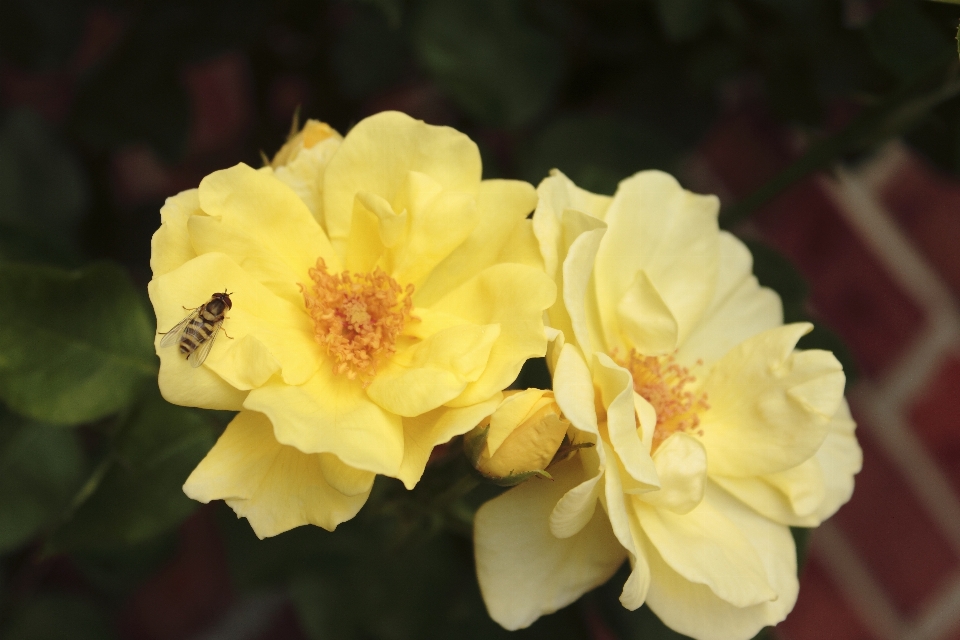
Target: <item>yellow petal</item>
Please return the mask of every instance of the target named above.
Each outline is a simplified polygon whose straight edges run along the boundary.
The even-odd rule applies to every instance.
[[[197,255],[191,242],[187,227],[189,218],[196,215],[204,215],[200,207],[198,189],[190,189],[167,199],[160,211],[161,227],[154,233],[151,243],[151,257],[150,264],[154,277],[160,276],[177,268]]]
[[[536,204],[536,194],[532,186],[525,182],[510,180],[483,180],[475,197],[478,214],[477,222],[470,234],[453,252],[437,265],[422,286],[417,289],[415,299],[418,305],[428,306],[486,268],[498,262],[518,262],[536,267],[539,254],[527,216]]]
[[[323,193],[323,175],[327,165],[340,146],[342,139],[335,131],[333,135],[307,148],[301,148],[294,158],[282,166],[274,166],[274,173],[276,178],[291,188],[309,209],[314,218],[322,227],[323,223],[322,199]]]
[[[492,456],[522,421],[544,402],[545,390],[531,388],[513,394],[506,398],[491,416],[490,425],[486,441],[486,448]],[[545,402],[553,402],[552,396]]]
[[[701,415],[702,442],[709,452],[708,464],[711,475],[746,477],[773,473],[795,467],[815,454],[826,436],[828,424],[842,400],[844,381],[841,365],[831,353],[824,351],[792,351],[797,340],[810,329],[810,324],[793,324],[764,332],[746,341],[727,353],[709,374],[703,385],[710,408]]]
[[[362,495],[366,497],[370,493],[376,474],[366,471],[354,468],[342,462],[336,455],[329,453],[314,454],[319,458],[319,467],[325,481],[334,489],[344,495],[350,497]]]
[[[503,627],[514,630],[527,627],[539,617],[557,610],[573,602],[583,594],[608,580],[622,563],[626,554],[611,531],[609,523],[601,510],[597,510],[590,522],[577,534],[560,540],[551,534],[548,524],[551,510],[564,493],[583,480],[575,461],[570,460],[552,467],[553,481],[535,479],[522,484],[483,505],[476,514],[474,525],[474,546],[479,584],[490,616]]]
[[[269,537],[305,524],[313,524],[331,531],[339,524],[353,517],[366,501],[370,489],[352,496],[346,496],[329,485],[322,470],[321,456],[305,454],[292,447],[282,445],[275,440],[270,422],[264,415],[250,411],[243,411],[234,418],[213,448],[190,475],[182,489],[191,498],[204,503],[223,498],[239,517],[246,517],[259,538]]]
[[[493,412],[502,399],[502,394],[498,393],[484,402],[462,408],[454,409],[442,407],[413,418],[403,418],[404,442],[404,453],[401,468],[397,477],[411,490],[420,479],[434,447],[447,442],[454,437],[468,432],[484,418]]]
[[[706,586],[721,599],[737,607],[747,607],[775,600],[778,594],[771,586],[761,558],[751,542],[728,517],[708,500],[703,500],[694,510],[682,515],[648,505],[639,498],[635,498],[633,504],[644,532],[659,555],[670,567],[687,581]]]
[[[602,220],[611,201],[611,197],[594,194],[579,188],[560,171],[554,168],[548,178],[544,179],[537,188],[538,200],[533,219],[534,231],[539,242],[546,272],[552,276],[557,276],[559,268],[563,261],[562,240],[562,216],[566,210],[577,211]]]
[[[245,390],[237,389],[207,367],[194,368],[188,361],[177,353],[170,353],[171,348],[162,353],[159,349],[161,364],[158,379],[159,388],[164,399],[173,404],[218,410],[239,411],[247,394]]]
[[[190,237],[198,254],[217,252],[227,254],[255,279],[278,295],[293,303],[302,305],[302,296],[298,284],[310,284],[309,269],[315,267],[318,257],[323,257],[334,271],[339,263],[326,236],[301,199],[288,187],[267,172],[257,171],[243,164],[211,174],[200,183],[199,194],[200,203],[207,216],[193,216],[189,222]]]
[[[758,553],[767,579],[777,596],[776,600],[746,607],[737,607],[720,598],[707,586],[689,581],[669,566],[654,548],[649,553],[652,576],[647,602],[652,611],[669,627],[680,633],[703,640],[746,640],[754,637],[764,626],[772,626],[783,620],[795,605],[798,589],[795,547],[788,528],[770,521],[708,486],[707,499],[714,503],[748,540]]]
[[[242,389],[248,389],[263,382],[265,373],[271,375],[279,368],[285,381],[296,384],[306,381],[321,364],[320,348],[313,339],[313,326],[303,309],[275,295],[224,254],[208,253],[197,257],[175,270],[152,280],[148,288],[160,326],[165,331],[177,324],[188,313],[183,307],[196,307],[206,303],[214,292],[229,290],[233,305],[204,364],[233,386]],[[183,357],[175,346],[164,348],[157,347],[161,362],[161,371],[170,365],[171,360]]]
[[[371,399],[386,410],[408,418],[430,411],[456,398],[470,382],[478,379],[486,366],[492,349],[502,331],[498,324],[484,325],[466,324],[440,331],[418,344],[402,349],[383,365],[367,389],[367,393]]]
[[[716,284],[718,265],[718,239],[717,214],[720,205],[716,197],[696,195],[682,189],[675,179],[662,172],[644,171],[621,182],[605,216],[609,229],[597,253],[595,276],[599,306],[603,312],[604,330],[610,345],[619,344],[615,310],[634,280],[636,272],[643,269],[678,323],[678,343],[682,343],[711,301]]]
[[[360,192],[355,199],[345,261],[345,269],[356,272],[368,272],[373,270],[383,255],[388,245],[392,246],[398,241],[401,234],[405,232],[407,221],[407,212],[397,214],[386,200],[376,194],[368,192]]]
[[[390,251],[390,267],[388,271],[399,283],[411,283],[419,287],[435,268],[466,240],[478,223],[479,215],[475,194],[445,190],[432,177],[416,172],[409,172],[406,190],[406,211],[409,215],[408,231],[403,241]]]
[[[748,249],[737,239],[727,232],[720,232],[720,265],[717,289],[713,301],[701,320],[679,348],[676,359],[688,366],[700,360],[708,366],[717,361],[731,349],[742,342],[764,331],[781,326],[783,321],[782,304],[776,292],[760,286],[752,273],[752,257]]]
[[[616,453],[628,476],[622,479],[626,493],[640,493],[654,490],[660,486],[655,466],[650,455],[649,449],[645,449],[637,427],[632,378],[629,372],[615,363],[606,354],[596,354],[593,368],[594,380],[600,391],[603,404],[607,412],[607,428],[610,440]]]
[[[386,411],[370,400],[358,381],[335,375],[329,366],[322,366],[310,380],[299,386],[287,385],[274,380],[250,393],[244,403],[244,407],[266,414],[272,422],[277,440],[307,453],[332,453],[350,467],[396,477],[403,457],[403,431],[400,417]]]
[[[449,127],[431,126],[398,112],[383,112],[362,120],[348,134],[328,165],[324,175],[324,213],[327,232],[331,238],[344,240],[348,237],[355,195],[362,191],[368,191],[384,198],[393,205],[404,187],[411,170],[428,175],[445,189],[475,194],[480,183],[481,163],[477,147],[467,136]]]
[[[434,310],[458,316],[476,325],[500,324],[501,333],[492,348],[486,366],[479,379],[467,385],[462,394],[448,404],[452,406],[465,406],[485,400],[508,386],[518,375],[523,363],[529,358],[544,356],[547,342],[543,322],[543,311],[553,303],[557,288],[544,273],[528,266],[517,264],[500,264],[489,267],[432,305]]]
[[[477,468],[488,477],[502,478],[518,474],[547,469],[560,447],[567,431],[568,423],[562,421],[557,413],[548,413],[542,417],[533,419],[512,432],[495,452],[488,458],[481,457]]]

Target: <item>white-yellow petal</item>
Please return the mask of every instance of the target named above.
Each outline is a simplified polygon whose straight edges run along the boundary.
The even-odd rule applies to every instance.
[[[474,523],[474,547],[480,588],[491,617],[502,626],[510,630],[525,628],[541,616],[555,611],[573,602],[583,594],[609,579],[627,556],[611,531],[609,522],[601,510],[597,510],[588,524],[578,534],[560,540],[551,534],[549,527],[550,511],[562,495],[582,480],[578,464],[571,460],[551,467],[552,481],[535,479],[522,484],[483,505],[477,512]]]
[[[720,232],[720,262],[717,288],[712,302],[700,321],[679,347],[676,359],[688,367],[699,360],[708,366],[719,360],[732,348],[744,341],[764,331],[778,327],[783,323],[782,305],[779,296],[771,289],[760,287],[752,272],[753,261],[750,252],[742,242],[727,232]]]
[[[562,346],[554,371],[553,380],[553,387],[556,400],[567,419],[576,427],[582,431],[599,435],[594,383],[591,372],[581,352],[575,345],[567,343]]]
[[[291,188],[305,204],[321,226],[323,222],[322,198],[323,192],[323,175],[329,161],[339,148],[342,139],[337,133],[307,148],[301,148],[294,158],[285,164],[274,169],[274,174],[276,178]]]
[[[641,494],[638,498],[655,507],[668,510],[681,515],[691,512],[703,499],[707,478],[707,452],[698,439],[683,432],[677,432],[662,442],[654,454],[653,459],[660,485],[659,490]]]
[[[552,276],[556,276],[559,268],[563,261],[562,250],[562,216],[566,210],[577,211],[602,220],[611,200],[609,196],[598,195],[579,188],[560,171],[555,169],[550,172],[550,176],[542,181],[537,188],[538,201],[533,218],[534,231],[540,245],[540,249],[544,259],[545,271]]]
[[[648,505],[638,497],[633,499],[633,505],[645,534],[664,562],[687,581],[706,586],[722,600],[736,607],[747,607],[775,600],[778,595],[771,585],[759,554],[751,542],[728,516],[709,500],[703,500],[694,510],[682,515]]]
[[[700,640],[747,640],[754,637],[763,627],[776,625],[793,609],[799,588],[796,571],[796,555],[793,539],[787,527],[775,523],[759,515],[708,485],[707,496],[751,543],[759,555],[767,579],[777,596],[775,600],[747,607],[737,607],[720,598],[707,586],[689,581],[670,567],[653,548],[649,553],[652,576],[647,599],[648,606],[668,626],[678,632]]]
[[[637,423],[632,378],[629,372],[615,363],[606,354],[596,354],[594,358],[593,373],[595,383],[600,391],[601,399],[607,415],[607,432],[618,459],[627,475],[621,479],[626,493],[642,493],[656,489],[660,486],[656,469],[650,454],[649,448],[645,448]]]
[[[678,323],[678,344],[683,342],[711,301],[716,284],[719,257],[717,217],[719,202],[716,197],[697,195],[683,190],[673,177],[659,171],[644,171],[622,181],[605,215],[609,229],[597,253],[595,276],[598,302],[603,315],[604,330],[609,345],[636,346],[622,341],[615,311],[633,282],[637,271],[643,269]]]
[[[223,498],[239,517],[246,517],[259,538],[269,537],[305,524],[313,524],[331,531],[339,524],[353,517],[366,501],[374,477],[370,473],[367,489],[349,496],[341,493],[327,483],[320,454],[305,454],[292,447],[282,445],[274,439],[272,425],[263,414],[244,410],[234,418],[213,448],[190,475],[184,486],[184,492],[191,498],[205,503]]]
[[[702,386],[711,408],[701,414],[702,441],[707,450],[710,474],[738,477],[764,475],[792,468],[814,455],[826,438],[827,426],[842,400],[845,380],[841,365],[831,353],[824,351],[792,351],[797,340],[810,329],[810,325],[801,323],[770,330],[749,339],[728,352],[714,367]]]

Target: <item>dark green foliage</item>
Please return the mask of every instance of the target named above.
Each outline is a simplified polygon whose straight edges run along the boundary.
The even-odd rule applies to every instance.
[[[71,430],[29,423],[21,423],[15,418],[6,415],[0,428],[0,554],[10,551],[21,545],[45,528],[53,525],[81,484],[86,470],[86,461],[76,436]]]
[[[413,22],[415,51],[420,62],[466,113],[485,123],[510,127],[526,124],[546,108],[559,82],[563,64],[562,51],[554,40],[525,20],[518,0],[465,0],[454,2],[443,0],[423,0]]]
[[[140,297],[120,267],[106,263],[96,264],[79,271],[68,272],[53,268],[0,262],[0,397],[15,411],[36,420],[63,425],[74,425],[104,417],[127,406],[144,383],[157,372],[151,345],[153,328]]]
[[[119,545],[125,546],[140,543],[168,531],[193,511],[198,505],[183,494],[181,487],[189,474],[211,448],[215,440],[210,422],[198,411],[171,405],[157,396],[151,396],[121,427],[96,473],[92,475],[69,518],[54,536],[54,546],[67,549],[107,549]]]
[[[4,640],[62,640],[66,638],[73,640],[111,640],[115,635],[101,608],[94,603],[82,598],[62,595],[44,595],[33,600],[15,614],[11,622],[0,636]]]

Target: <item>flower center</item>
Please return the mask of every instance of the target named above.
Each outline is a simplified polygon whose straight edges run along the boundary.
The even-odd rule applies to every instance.
[[[324,261],[321,257],[309,273],[314,285],[308,289],[301,284],[307,311],[314,323],[316,340],[334,363],[334,372],[352,380],[358,378],[366,385],[375,376],[377,365],[396,351],[396,341],[407,321],[411,319],[413,284],[404,288],[379,268],[370,273],[357,274],[344,271],[335,275],[330,274]]]
[[[657,419],[652,446],[652,452],[672,434],[681,431],[701,435],[699,412],[709,409],[706,393],[693,391],[687,388],[697,380],[687,368],[676,363],[673,355],[661,356],[644,356],[631,349],[626,359],[615,358],[617,362],[629,370],[632,374],[635,391],[649,402],[656,411]]]

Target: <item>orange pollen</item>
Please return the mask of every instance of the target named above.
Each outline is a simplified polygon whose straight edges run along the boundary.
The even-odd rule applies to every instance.
[[[333,373],[352,379],[358,378],[367,386],[376,373],[377,366],[396,351],[396,342],[407,321],[416,319],[411,315],[414,286],[410,284],[405,288],[378,267],[371,273],[357,274],[344,271],[336,275],[330,274],[323,259],[319,257],[316,267],[308,271],[314,285],[309,288],[301,284],[307,311],[314,323],[315,339],[334,362]]]
[[[709,409],[706,393],[689,390],[687,385],[693,385],[696,379],[687,368],[676,363],[674,355],[660,356],[642,356],[632,348],[625,359],[615,358],[619,364],[631,371],[635,391],[649,402],[656,411],[657,419],[652,446],[653,451],[673,433],[680,431],[701,435],[699,413]],[[702,365],[702,361],[698,361],[697,365]]]

